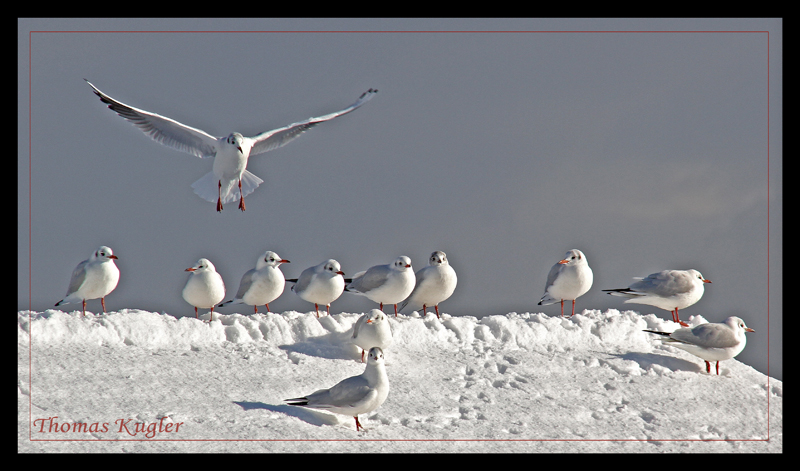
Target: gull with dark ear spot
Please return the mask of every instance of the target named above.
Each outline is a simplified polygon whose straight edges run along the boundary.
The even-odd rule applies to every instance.
[[[703,296],[705,283],[711,283],[698,271],[694,269],[687,270],[665,270],[651,274],[646,277],[634,279],[640,280],[626,288],[606,290],[607,294],[628,298],[624,303],[633,303],[651,305],[672,312],[673,321],[685,327],[689,326],[684,322],[680,321],[678,310],[688,307],[698,302]]]
[[[87,259],[78,264],[72,273],[66,297],[59,301],[55,306],[74,302],[81,301],[83,316],[85,316],[86,300],[100,298],[103,312],[107,311],[103,299],[117,287],[120,273],[114,262],[117,258],[109,247],[101,246]]]
[[[257,306],[263,304],[269,313],[269,303],[278,298],[283,292],[285,285],[285,278],[279,267],[283,263],[290,263],[290,261],[283,259],[273,251],[267,251],[257,259],[255,268],[248,270],[242,277],[237,293],[233,299],[219,304],[218,307],[234,304],[245,304],[254,306],[254,313],[258,312]]]
[[[358,319],[354,325],[352,339],[352,343],[356,345],[362,349],[361,360],[363,364],[365,353],[373,347],[377,347],[384,349],[392,343],[392,334],[388,319],[382,311],[377,309],[373,309],[368,313],[363,315]]]
[[[215,267],[208,259],[201,258],[191,267],[184,270],[191,272],[182,293],[184,300],[188,303],[194,306],[196,318],[198,318],[198,308],[203,308],[210,309],[210,317],[209,322],[213,322],[213,308],[224,298],[225,292],[225,287],[221,276],[216,272]]]
[[[593,273],[584,254],[579,249],[571,249],[566,253],[565,257],[554,265],[549,272],[546,284],[545,292],[538,305],[547,305],[561,302],[561,316],[564,317],[564,300],[572,300],[572,317],[575,313],[575,300],[587,292],[593,284]]]
[[[380,304],[380,309],[383,310],[383,304],[394,304],[395,316],[397,316],[397,304],[407,298],[414,288],[416,281],[410,258],[406,256],[400,256],[391,264],[374,266],[365,271],[356,273],[350,281],[346,280],[345,291],[365,296],[371,300]]]
[[[330,304],[335,300],[339,298],[343,291],[345,284],[344,277],[345,273],[341,271],[341,267],[339,262],[333,259],[330,259],[315,266],[305,269],[297,279],[288,279],[287,281],[294,283],[291,289],[303,300],[314,303],[317,317],[319,317],[319,304],[326,305],[327,314],[330,315]]]
[[[711,373],[710,361],[716,361],[716,374],[719,375],[719,361],[735,358],[746,346],[746,332],[754,332],[752,328],[747,327],[742,319],[735,316],[730,316],[722,323],[708,323],[699,325],[692,328],[680,328],[671,333],[648,330],[644,331],[663,336],[662,343],[679,348],[704,360],[706,364],[706,372]]]
[[[358,415],[371,412],[379,408],[388,397],[389,389],[389,382],[385,367],[383,351],[379,347],[374,347],[369,350],[367,365],[363,374],[347,378],[328,389],[322,389],[306,396],[284,400],[290,405],[318,409],[354,417],[357,431],[364,430],[359,421]]]
[[[196,194],[207,201],[216,202],[217,212],[222,211],[223,204],[239,200],[239,209],[245,211],[244,197],[256,189],[264,181],[245,169],[249,158],[286,145],[307,130],[321,123],[349,113],[360,107],[376,94],[378,90],[370,89],[365,92],[351,105],[339,111],[301,121],[247,138],[238,132],[233,132],[223,137],[214,137],[204,131],[188,126],[166,117],[127,105],[102,92],[87,80],[96,95],[113,111],[136,126],[147,135],[159,143],[204,159],[209,158],[214,160],[212,170],[192,185]]]
[[[453,293],[457,284],[457,278],[455,270],[450,266],[447,256],[443,251],[434,251],[429,258],[428,265],[417,272],[415,286],[409,297],[399,307],[400,311],[409,305],[413,308],[422,305],[422,315],[426,316],[426,309],[429,305],[434,307],[437,318],[440,318],[438,304],[448,299]]]

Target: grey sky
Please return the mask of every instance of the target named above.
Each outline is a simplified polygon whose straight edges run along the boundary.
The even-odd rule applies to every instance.
[[[194,311],[181,297],[187,269],[201,256],[214,262],[232,296],[242,275],[266,249],[292,261],[282,267],[287,279],[329,258],[338,259],[347,275],[407,254],[418,271],[433,250],[444,250],[460,279],[455,295],[439,307],[446,314],[478,316],[530,312],[560,313],[558,306],[537,306],[550,267],[570,248],[582,249],[595,273],[593,289],[578,300],[576,309],[631,309],[669,319],[669,312],[627,303],[600,290],[628,286],[633,278],[668,268],[697,268],[711,281],[702,300],[680,314],[684,319],[696,313],[715,323],[737,314],[756,330],[739,359],[766,373],[769,344],[771,376],[782,378],[782,23],[781,19],[419,20],[201,20],[19,19],[18,114],[18,309],[46,310],[64,296],[72,269],[101,245],[109,245],[119,257],[120,285],[106,300],[108,309],[138,308],[185,317]],[[92,93],[84,78],[116,99],[220,136],[236,131],[249,135],[343,108],[371,87],[381,90],[374,99],[355,112],[316,127],[287,146],[252,159],[247,168],[266,182],[248,197],[245,214],[229,203],[221,214],[192,192],[191,184],[211,169],[211,162],[162,146],[106,108]],[[332,312],[363,312],[374,306],[368,299],[346,293],[332,305]],[[269,306],[276,312],[313,309],[288,290]],[[249,312],[239,306],[218,309],[220,313]],[[99,301],[89,301],[88,311],[99,312]]]

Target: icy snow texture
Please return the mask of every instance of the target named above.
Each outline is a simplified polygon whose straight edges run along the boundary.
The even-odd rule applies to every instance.
[[[326,386],[363,371],[358,349],[348,341],[360,312],[317,317],[313,312],[298,312],[220,315],[211,324],[188,317],[126,309],[102,315],[54,310],[18,312],[18,451],[97,452],[241,451],[250,452],[782,452],[782,383],[734,359],[721,362],[719,376],[706,374],[703,360],[661,343],[644,329],[673,331],[677,324],[633,311],[585,311],[569,319],[536,313],[513,313],[477,318],[427,315],[388,316],[395,340],[385,351],[391,389],[388,399],[376,412],[360,417],[367,432],[355,432],[352,418],[283,405],[282,400]],[[157,433],[152,439],[119,431],[118,419],[147,423],[182,423],[178,433]],[[30,421],[55,416],[59,424],[109,423],[107,432],[40,432]],[[693,326],[706,321],[698,315],[686,320]]]

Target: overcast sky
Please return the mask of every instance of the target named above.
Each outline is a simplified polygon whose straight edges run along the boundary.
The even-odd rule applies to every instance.
[[[18,86],[18,308],[44,311],[64,297],[72,269],[101,245],[109,245],[119,257],[120,284],[106,299],[107,309],[136,308],[182,316],[195,315],[181,295],[189,267],[201,256],[214,262],[232,299],[242,275],[266,249],[292,261],[282,266],[287,279],[331,257],[350,275],[407,254],[419,271],[433,250],[445,251],[460,280],[454,295],[439,308],[454,316],[538,312],[558,316],[559,306],[538,306],[549,269],[571,248],[583,250],[594,272],[594,287],[577,301],[577,309],[632,309],[670,319],[668,311],[627,303],[600,290],[629,286],[633,278],[661,270],[696,268],[712,281],[700,302],[680,312],[683,320],[696,313],[715,323],[737,314],[756,330],[739,359],[767,373],[782,379],[782,21],[778,19],[387,20],[19,19]],[[246,198],[246,213],[229,203],[221,214],[194,193],[190,184],[211,170],[211,163],[158,144],[104,106],[84,81],[84,77],[113,98],[220,136],[236,131],[251,135],[343,108],[372,86],[380,93],[357,111],[316,127],[287,146],[251,159],[247,168],[266,182]],[[346,292],[332,305],[332,312],[363,312],[375,306],[367,299]],[[287,289],[270,307],[276,312],[313,308]],[[220,313],[249,312],[243,305],[218,309]],[[88,310],[100,312],[99,301],[89,301]]]

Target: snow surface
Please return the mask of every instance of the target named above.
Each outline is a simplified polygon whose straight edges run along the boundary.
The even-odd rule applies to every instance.
[[[782,383],[734,359],[720,362],[720,376],[706,373],[703,361],[681,350],[664,345],[642,329],[673,331],[678,325],[647,313],[587,310],[568,319],[533,313],[469,317],[404,315],[388,316],[395,341],[384,351],[391,387],[388,399],[377,411],[359,417],[366,432],[356,432],[353,418],[286,405],[282,401],[324,388],[363,371],[358,349],[347,341],[360,313],[341,313],[317,319],[313,313],[214,314],[214,322],[131,309],[98,315],[54,310],[18,312],[18,452],[659,452],[782,452]],[[693,326],[707,321],[696,315],[686,321]]]

